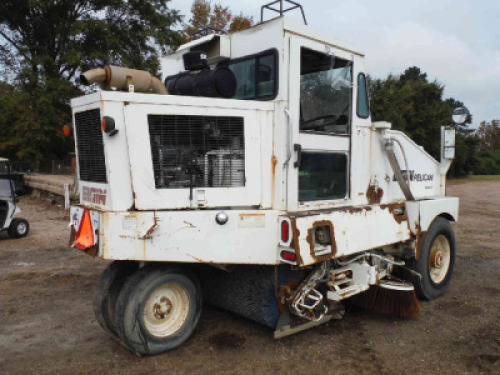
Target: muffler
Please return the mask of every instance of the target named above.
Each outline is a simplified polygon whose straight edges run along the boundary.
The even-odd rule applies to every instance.
[[[80,82],[84,85],[89,85],[95,83],[103,83],[107,86],[111,86],[115,87],[119,90],[128,91],[130,86],[134,85],[134,91],[141,92],[154,92],[152,93],[167,95],[168,91],[161,81],[158,78],[154,77],[148,72],[142,70],[138,70],[114,66],[106,66],[103,68],[98,68],[87,71],[80,75]]]

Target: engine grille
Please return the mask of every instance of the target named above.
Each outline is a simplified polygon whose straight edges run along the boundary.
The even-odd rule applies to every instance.
[[[148,118],[153,163],[156,188],[228,187],[240,187],[245,185],[244,121],[242,117],[200,116],[180,115],[158,115],[150,114]]]
[[[78,159],[80,180],[90,182],[107,183],[106,170],[101,124],[100,109],[95,109],[86,111],[75,113],[75,123],[76,137],[78,149]]]

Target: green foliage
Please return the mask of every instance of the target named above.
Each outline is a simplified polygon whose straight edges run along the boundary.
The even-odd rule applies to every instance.
[[[0,85],[0,155],[39,162],[45,158],[62,157],[70,150],[70,142],[62,138],[61,127],[72,119],[68,100],[81,94],[76,81],[77,74],[81,71],[98,66],[112,64],[158,72],[160,54],[179,42],[180,34],[171,28],[181,20],[178,12],[168,8],[169,0],[1,0],[0,5],[0,66],[5,69],[5,74],[16,87]]]
[[[386,79],[373,79],[369,77],[370,98],[372,119],[376,121],[390,121],[395,129],[403,131],[435,158],[439,160],[440,156],[440,126],[450,125],[452,110],[464,104],[452,98],[443,100],[444,87],[436,81],[430,83],[426,75],[417,67],[410,67],[400,76],[389,75]],[[456,149],[456,158],[449,172],[448,176],[461,176],[471,173],[479,165],[478,152],[478,139],[472,135],[473,131],[466,126],[462,126],[457,128]],[[466,123],[471,124],[471,115]]]
[[[481,151],[479,154],[479,164],[476,170],[476,174],[485,175],[500,175],[500,150],[488,150],[486,151]]]

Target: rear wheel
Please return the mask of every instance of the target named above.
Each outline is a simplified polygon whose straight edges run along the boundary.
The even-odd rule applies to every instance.
[[[128,276],[135,272],[139,267],[139,263],[131,261],[113,261],[103,272],[99,280],[94,300],[94,311],[96,319],[99,324],[104,330],[108,334],[113,338],[119,339],[115,324],[115,307],[118,296]]]
[[[179,267],[150,265],[141,269],[128,278],[118,298],[115,314],[115,320],[120,337],[129,348],[139,355],[156,355],[175,348],[185,342],[192,334],[200,318],[202,307],[202,300],[201,289],[195,276],[190,272]]]
[[[29,232],[29,224],[27,220],[20,218],[14,218],[10,224],[8,231],[9,235],[14,238],[19,238],[27,236]]]
[[[430,300],[437,298],[445,293],[449,285],[454,267],[456,251],[456,243],[454,233],[450,222],[444,218],[439,217],[434,220],[425,236],[421,247],[419,259],[414,261],[413,268],[423,276],[414,281],[416,291],[420,298]]]

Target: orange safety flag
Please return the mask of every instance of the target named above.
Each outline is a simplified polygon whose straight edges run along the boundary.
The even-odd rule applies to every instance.
[[[85,209],[80,226],[75,238],[74,247],[75,247],[81,250],[85,250],[94,245],[94,239],[91,220],[89,211]]]

